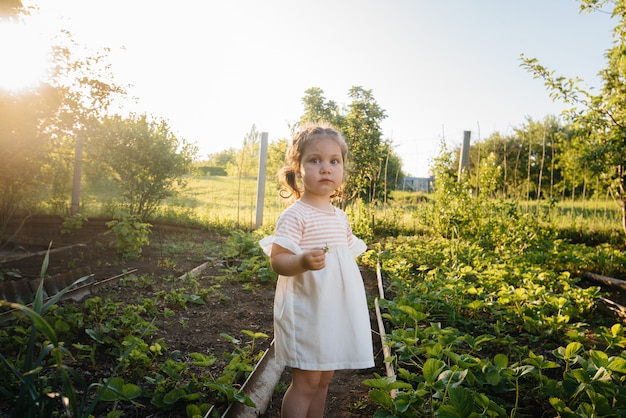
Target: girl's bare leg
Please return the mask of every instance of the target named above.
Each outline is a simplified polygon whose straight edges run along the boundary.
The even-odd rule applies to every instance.
[[[318,388],[313,399],[311,403],[307,414],[307,418],[322,418],[324,415],[326,401],[329,385],[335,371],[323,371],[318,385]]]
[[[334,372],[332,371],[309,371],[298,369],[292,369],[292,383],[283,398],[281,414],[281,418],[322,418],[329,384]]]

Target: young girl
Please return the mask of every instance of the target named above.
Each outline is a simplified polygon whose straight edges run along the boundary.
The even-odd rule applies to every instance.
[[[305,417],[309,418],[322,417],[329,384],[335,369],[362,369],[374,366],[370,321],[363,282],[355,258],[366,250],[366,245],[353,234],[346,214],[331,204],[332,199],[341,193],[344,180],[347,146],[341,134],[330,127],[310,126],[296,134],[287,153],[287,164],[278,175],[286,189],[281,190],[281,197],[298,199],[279,216],[274,235],[261,240],[261,245],[270,258],[272,268],[279,275],[274,304],[275,353],[278,361],[292,368],[292,382],[283,399],[281,417],[286,418]]]

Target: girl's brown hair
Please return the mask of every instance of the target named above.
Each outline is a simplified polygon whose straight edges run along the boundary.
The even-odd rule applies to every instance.
[[[323,138],[329,138],[335,141],[340,147],[344,164],[344,178],[346,171],[348,148],[345,140],[339,131],[329,125],[317,124],[308,124],[295,134],[287,150],[286,157],[286,165],[279,170],[278,177],[281,183],[284,187],[280,190],[280,196],[287,199],[295,200],[301,197],[303,191],[297,181],[297,175],[300,171],[301,167],[301,160],[306,147],[311,141]],[[341,197],[343,189],[343,185],[331,195],[331,198]]]

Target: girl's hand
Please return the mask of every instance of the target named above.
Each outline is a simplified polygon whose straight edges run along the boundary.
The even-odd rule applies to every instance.
[[[296,254],[276,244],[273,244],[270,259],[270,263],[274,271],[280,275],[291,276],[302,273],[309,270],[319,270],[325,267],[325,257],[326,251],[322,248],[317,248],[302,254]]]
[[[322,270],[325,266],[325,260],[326,252],[323,248],[319,248],[303,253],[301,257],[301,263],[302,267],[306,270]]]

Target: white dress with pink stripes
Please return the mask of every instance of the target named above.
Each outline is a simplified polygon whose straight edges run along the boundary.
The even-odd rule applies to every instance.
[[[279,275],[274,302],[274,326],[276,359],[284,365],[305,370],[365,369],[374,366],[371,326],[363,281],[355,258],[366,250],[364,242],[353,235],[347,215],[341,210],[324,211],[297,200],[280,215],[274,235],[264,238],[260,243],[266,254],[271,255],[272,244],[276,244],[296,254],[316,248],[328,248],[325,261],[326,265],[322,270],[310,271],[294,276]]]

